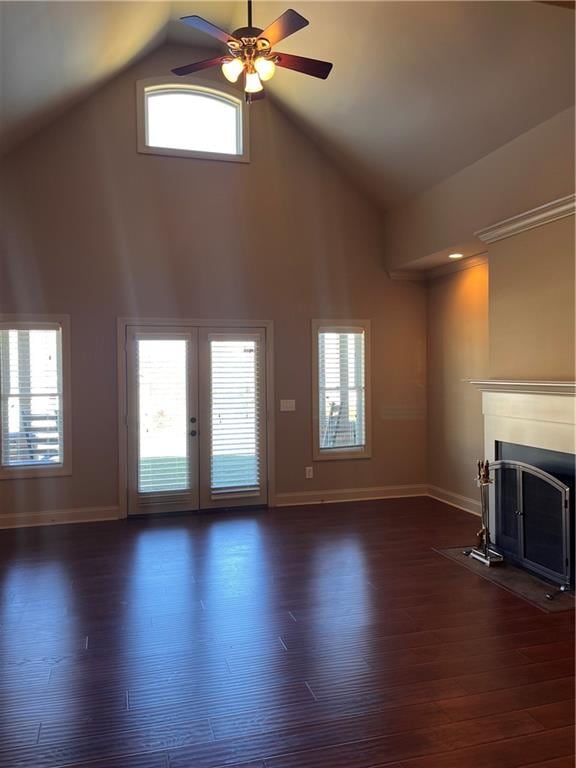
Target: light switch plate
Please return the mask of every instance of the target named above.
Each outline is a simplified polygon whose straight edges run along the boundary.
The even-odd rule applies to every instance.
[[[296,403],[294,399],[280,399],[280,412],[294,412],[296,409]]]

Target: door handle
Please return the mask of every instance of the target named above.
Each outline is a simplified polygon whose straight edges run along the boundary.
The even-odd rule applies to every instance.
[[[190,423],[194,424],[197,421],[196,417],[191,417],[190,419]]]
[[[191,430],[189,434],[191,435],[189,436],[195,436],[197,435],[197,431],[195,430]]]

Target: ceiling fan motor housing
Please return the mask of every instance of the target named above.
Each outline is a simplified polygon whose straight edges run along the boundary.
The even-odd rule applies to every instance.
[[[262,30],[258,28],[249,26],[237,29],[233,33],[234,40],[229,40],[227,44],[231,54],[234,56],[238,56],[248,62],[253,62],[256,57],[263,56],[270,57],[272,51],[270,43],[265,37],[259,37]]]
[[[247,38],[256,38],[262,33],[262,29],[250,26],[237,28],[232,34],[233,37],[238,39]]]

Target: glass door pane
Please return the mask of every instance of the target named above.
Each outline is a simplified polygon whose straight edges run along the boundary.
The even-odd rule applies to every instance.
[[[202,506],[231,506],[267,503],[266,475],[266,411],[265,398],[264,331],[252,331],[244,333],[219,331],[201,331],[201,353],[202,376],[201,398],[204,430],[201,446],[201,466]]]
[[[259,439],[257,397],[258,363],[256,340],[210,340],[211,376],[211,491],[215,493],[233,490],[259,490]]]
[[[183,339],[138,339],[137,344],[139,412],[138,417],[138,492],[145,493],[188,490],[190,484],[189,471],[187,350],[187,341]]]
[[[196,330],[129,329],[129,446],[130,480],[129,506],[131,514],[194,509],[198,509],[198,460],[196,415],[197,411],[197,383]]]

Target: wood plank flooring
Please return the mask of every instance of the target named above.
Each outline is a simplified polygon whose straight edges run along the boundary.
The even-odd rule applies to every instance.
[[[567,768],[574,763],[574,613],[547,614],[431,550],[472,543],[478,519],[427,498],[285,509],[203,514],[0,532],[0,768],[230,768],[540,768]]]

